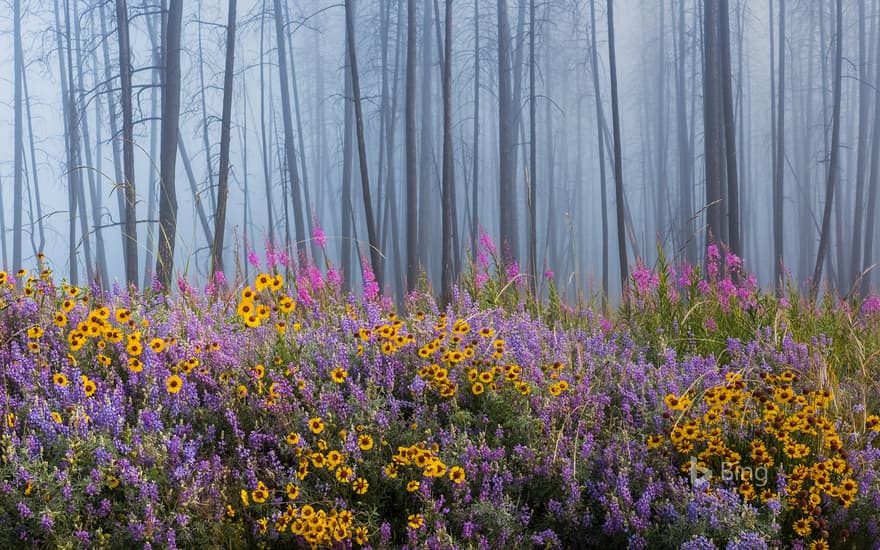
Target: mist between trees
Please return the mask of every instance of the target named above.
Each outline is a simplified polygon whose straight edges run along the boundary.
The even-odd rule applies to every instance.
[[[0,122],[7,147],[0,153],[2,264],[11,271],[34,266],[39,251],[72,282],[172,287],[178,275],[203,282],[215,271],[248,277],[250,251],[283,250],[297,262],[331,262],[343,270],[347,286],[357,289],[367,270],[397,299],[424,280],[445,297],[476,256],[484,233],[497,243],[499,262],[516,263],[528,286],[546,296],[550,279],[565,296],[620,295],[621,283],[636,264],[655,265],[660,248],[672,260],[700,263],[710,241],[724,242],[768,288],[792,281],[815,293],[829,287],[843,294],[869,291],[876,282],[877,191],[880,180],[880,4],[871,1],[619,0],[394,0],[210,2],[158,1],[8,0],[4,19]]]

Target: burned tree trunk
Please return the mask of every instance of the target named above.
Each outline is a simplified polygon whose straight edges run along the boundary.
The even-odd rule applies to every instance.
[[[162,112],[160,160],[160,172],[161,176],[160,189],[159,222],[159,252],[157,257],[156,274],[165,291],[170,290],[173,271],[177,217],[177,200],[175,182],[175,174],[179,134],[180,91],[181,81],[180,60],[183,0],[171,0],[169,4],[164,55],[165,74],[162,91]]]

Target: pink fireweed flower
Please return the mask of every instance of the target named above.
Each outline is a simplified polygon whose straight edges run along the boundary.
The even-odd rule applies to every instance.
[[[307,306],[312,304],[313,300],[309,291],[309,283],[308,276],[304,274],[297,275],[296,285],[297,289],[297,295],[300,301]]]
[[[271,242],[267,239],[265,242],[266,254],[266,262],[267,266],[270,271],[275,269],[278,260],[276,252],[273,247]]]
[[[725,278],[717,282],[716,288],[716,292],[720,302],[723,304],[727,304],[731,295],[734,295],[736,288],[732,281],[728,278]]]
[[[380,290],[375,278],[375,276],[368,262],[364,259],[362,259],[364,285],[363,283],[364,298],[367,300],[374,300],[378,295]]]
[[[717,277],[719,271],[717,263],[714,262],[714,261],[710,261],[712,262],[708,263],[706,269],[708,274],[710,278],[714,278]]]
[[[338,271],[333,268],[329,268],[326,274],[326,279],[329,285],[334,289],[338,289],[341,285],[342,280],[341,276]]]
[[[880,296],[876,295],[869,295],[864,301],[861,306],[861,313],[864,315],[872,315],[877,314],[880,310]]]
[[[483,272],[474,274],[474,280],[475,288],[478,290],[482,289],[482,288],[489,279],[489,275]]]
[[[707,251],[707,262],[717,262],[720,258],[720,254],[717,245],[713,243],[708,246]]]
[[[496,248],[494,243],[490,235],[485,231],[481,229],[479,240],[479,243],[482,250],[489,254],[494,255],[496,254]]]
[[[277,260],[279,265],[286,267],[290,267],[290,258],[287,252],[281,251],[277,253]]]
[[[636,285],[637,291],[641,294],[646,294],[656,288],[659,283],[659,277],[642,264],[633,272],[632,277]]]
[[[519,272],[519,267],[517,262],[512,262],[506,269],[506,273],[508,280],[512,280],[519,276],[520,270]]]
[[[728,251],[725,257],[726,266],[729,271],[734,272],[739,271],[742,267],[742,259],[738,256],[732,252]]]
[[[717,324],[715,320],[715,319],[710,317],[706,319],[705,324],[705,328],[711,333],[713,333],[717,331]]]
[[[192,289],[186,279],[182,277],[178,277],[177,284],[179,291],[183,294],[188,294],[192,293]]]
[[[681,270],[678,279],[678,285],[683,288],[689,287],[690,286],[693,273],[693,267],[689,264],[685,264],[680,267]]]
[[[248,261],[253,267],[258,268],[260,267],[260,260],[256,252],[252,250],[248,250],[247,257]]]
[[[697,287],[698,291],[702,294],[708,294],[710,290],[710,287],[708,282],[702,279],[698,282]]]
[[[548,279],[553,279],[555,275],[555,273],[551,270],[546,270],[544,273],[544,277]]]
[[[325,251],[326,245],[326,237],[324,232],[322,228],[318,224],[316,220],[314,223],[313,237],[318,247]]]
[[[320,271],[316,266],[310,265],[307,269],[307,271],[312,289],[317,292],[323,289],[325,285],[324,280]]]

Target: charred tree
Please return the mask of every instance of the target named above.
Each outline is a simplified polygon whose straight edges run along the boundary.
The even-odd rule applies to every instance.
[[[134,169],[134,153],[131,61],[128,17],[126,0],[116,0],[117,33],[119,46],[120,91],[122,114],[123,183],[125,204],[123,220],[125,245],[123,251],[127,285],[137,287],[138,271],[138,249],[136,225],[136,193]]]
[[[536,32],[535,25],[535,0],[529,0],[529,7],[529,131],[530,163],[528,185],[529,243],[529,271],[531,288],[534,295],[537,296],[538,287],[537,246],[537,188],[536,184],[537,174],[536,106],[535,72],[536,68],[535,49]]]
[[[355,116],[355,122],[358,145],[358,153],[364,206],[370,251],[371,265],[377,283],[380,289],[383,287],[382,254],[378,245],[378,239],[372,206],[366,150],[363,115],[362,111],[354,29],[354,7],[351,0],[345,4],[346,25],[349,60]]]
[[[724,239],[722,192],[723,182],[723,120],[721,110],[719,31],[720,0],[707,0],[704,5],[703,20],[703,103],[706,197],[707,243],[716,239]]]
[[[412,291],[415,287],[417,281],[419,268],[418,257],[418,189],[417,166],[416,133],[416,28],[416,0],[407,0],[407,42],[406,65],[405,104],[405,140],[406,162],[406,261],[407,268],[406,285],[408,291]]]
[[[835,189],[839,173],[839,156],[842,72],[843,48],[842,0],[836,0],[836,40],[834,78],[833,83],[832,131],[830,156],[826,180],[826,190],[818,252],[812,280],[810,286],[811,297],[815,298],[821,281],[823,264],[830,237],[830,221]]]
[[[14,64],[14,160],[13,167],[14,171],[13,190],[13,262],[12,267],[15,272],[22,268],[22,227],[24,156],[23,93],[22,79],[24,70],[23,53],[21,30],[21,0],[14,0],[13,4]]]
[[[603,299],[606,299],[609,289],[609,236],[607,206],[606,170],[605,157],[605,144],[603,128],[604,124],[604,117],[601,99],[601,91],[599,77],[597,39],[597,27],[595,13],[595,0],[592,0],[590,6],[591,28],[591,59],[592,77],[595,100],[598,155],[600,178],[601,219],[602,231],[602,287]]]
[[[452,289],[454,273],[453,232],[453,226],[456,222],[454,206],[454,188],[455,184],[452,143],[452,39],[452,0],[445,0],[445,30],[443,76],[443,173],[442,196],[442,295],[444,303],[449,303],[452,299]]]
[[[742,252],[740,221],[740,208],[736,145],[736,123],[734,115],[732,85],[732,74],[731,67],[729,9],[728,0],[720,0],[719,36],[720,40],[721,74],[721,82],[723,107],[722,112],[724,132],[724,144],[726,164],[727,219],[727,233],[729,249],[735,254],[741,256]]]
[[[516,180],[514,157],[516,142],[516,127],[512,91],[512,78],[510,48],[511,42],[507,0],[497,0],[498,34],[498,91],[499,113],[499,209],[501,250],[504,263],[516,262],[519,252]]]
[[[160,158],[159,250],[157,256],[156,275],[165,292],[170,290],[174,265],[174,256],[178,207],[176,191],[175,174],[179,134],[179,126],[181,74],[180,61],[183,0],[170,0],[163,51],[164,63],[164,74],[162,92],[162,112]]]
[[[218,187],[217,206],[214,219],[214,228],[212,248],[212,280],[215,273],[223,270],[223,258],[222,258],[228,196],[229,157],[231,126],[231,119],[234,67],[235,34],[236,30],[236,0],[229,0],[227,23],[226,54],[224,80],[220,148],[220,161],[218,177]]]
[[[290,189],[292,201],[297,255],[300,263],[306,260],[304,215],[300,190],[300,180],[297,166],[291,109],[291,104],[288,73],[287,44],[285,37],[283,10],[281,0],[274,0],[274,4],[279,72],[284,133],[284,148],[287,172],[290,180]]]
[[[625,287],[628,279],[628,265],[627,260],[624,204],[625,198],[623,186],[623,166],[620,122],[614,34],[613,9],[613,0],[607,0],[607,15],[609,50],[610,81],[611,89],[614,158],[615,193],[617,224],[618,251],[622,291]]]
[[[774,279],[777,285],[781,285],[784,248],[784,192],[785,136],[784,126],[785,118],[785,9],[784,0],[780,0],[779,5],[778,69],[776,110],[775,141],[773,185],[773,209]]]

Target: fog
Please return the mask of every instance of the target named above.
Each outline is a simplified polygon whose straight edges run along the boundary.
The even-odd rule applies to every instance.
[[[39,251],[55,271],[77,284],[173,285],[179,276],[201,286],[215,269],[232,281],[255,274],[248,252],[287,251],[292,262],[333,263],[356,290],[369,269],[384,289],[399,298],[423,277],[441,295],[478,260],[482,233],[496,243],[499,261],[517,264],[524,281],[546,297],[550,280],[568,298],[621,294],[621,279],[641,265],[656,267],[660,249],[668,261],[702,263],[708,242],[724,243],[768,289],[790,281],[807,289],[865,293],[877,287],[877,197],[880,163],[880,3],[868,1],[621,0],[617,2],[565,0],[350,0],[346,3],[265,1],[261,2],[6,0],[0,22],[0,184],[3,267],[35,269]]]

